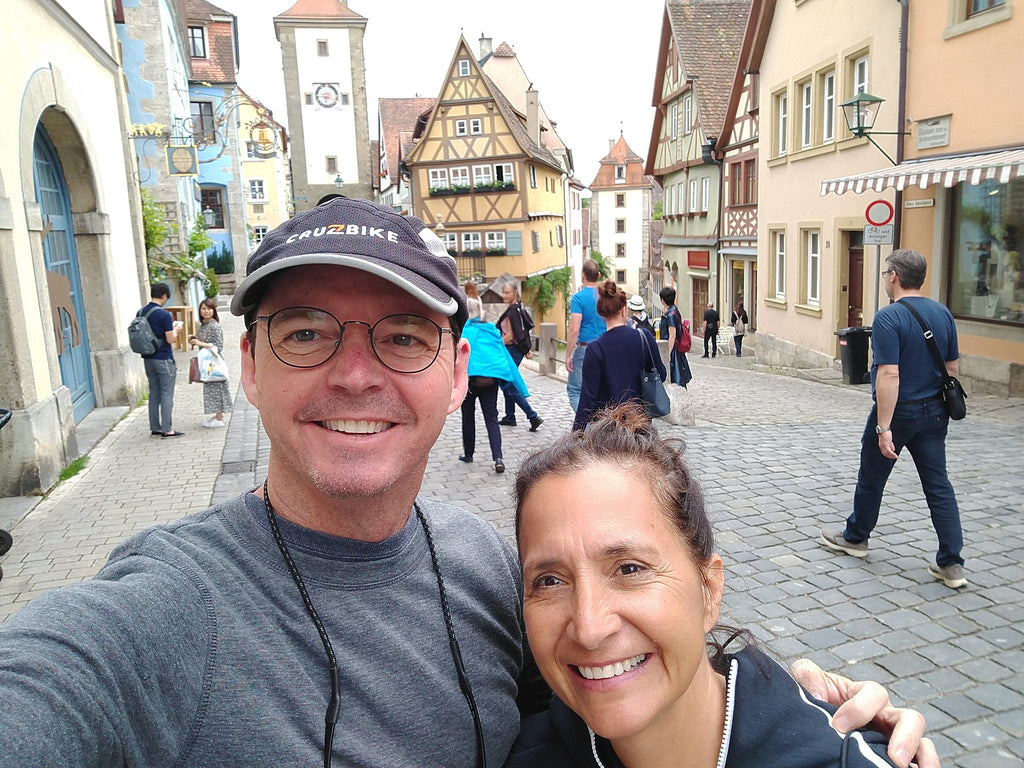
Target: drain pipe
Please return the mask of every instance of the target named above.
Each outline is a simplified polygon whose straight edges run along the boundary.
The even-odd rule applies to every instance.
[[[906,101],[909,11],[909,0],[898,0],[901,6],[900,33],[899,66],[897,131],[903,131],[906,124]],[[903,204],[903,191],[897,190],[894,197],[894,236],[893,249],[901,248],[901,235]],[[902,163],[905,155],[904,146],[905,138],[900,134],[897,138],[896,157],[896,165]]]

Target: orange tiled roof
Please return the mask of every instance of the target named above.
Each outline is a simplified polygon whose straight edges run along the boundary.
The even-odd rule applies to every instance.
[[[418,119],[425,112],[432,109],[436,100],[431,97],[416,97],[412,98],[382,98],[378,100],[378,110],[380,118],[382,137],[389,175],[392,183],[397,184],[400,170],[400,161],[403,155],[403,142],[407,141],[415,127]]]
[[[273,18],[302,19],[365,19],[361,15],[353,11],[346,5],[338,0],[298,0],[291,7]]]
[[[627,144],[624,137],[621,133],[619,138],[605,157],[601,159],[598,173],[590,187],[592,190],[605,188],[620,187],[651,186],[651,181],[644,173],[644,159],[635,153]],[[616,184],[615,169],[618,165],[626,166],[625,184]]]

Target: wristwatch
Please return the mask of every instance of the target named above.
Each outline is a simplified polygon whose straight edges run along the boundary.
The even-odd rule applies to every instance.
[[[886,432],[890,432],[892,428],[888,427],[884,427],[876,425],[876,434],[880,435]]]

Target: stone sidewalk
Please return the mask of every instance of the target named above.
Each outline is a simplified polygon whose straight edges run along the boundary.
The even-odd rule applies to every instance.
[[[755,365],[753,358],[705,360],[690,354],[694,378],[686,394],[696,425],[682,428],[661,423],[662,433],[682,438],[703,485],[726,567],[725,623],[751,628],[768,651],[784,662],[804,655],[832,670],[885,683],[898,704],[921,709],[946,767],[995,768],[1024,765],[1024,631],[1024,514],[1024,401],[981,397],[970,398],[968,419],[950,426],[948,468],[961,505],[969,586],[954,593],[924,571],[937,546],[917,476],[909,456],[899,462],[888,485],[879,524],[867,560],[831,554],[817,542],[820,527],[841,525],[851,505],[861,432],[871,402],[868,386],[842,386],[838,371],[767,371]],[[227,430],[203,429],[201,385],[178,385],[174,425],[188,434],[173,441],[149,437],[145,409],[102,409],[85,427],[97,436],[84,471],[40,499],[0,500],[0,523],[16,537],[0,582],[0,620],[6,619],[39,592],[93,575],[115,544],[129,534],[253,487],[264,476],[269,447],[256,413],[240,393]],[[545,424],[534,434],[525,425],[502,429],[507,474],[495,475],[490,461],[461,464],[460,413],[451,415],[430,459],[423,493],[474,509],[511,538],[510,489],[521,458],[569,429],[572,417],[562,381],[538,376],[524,364],[524,376]],[[240,321],[223,313],[227,338],[238,336]],[[238,371],[238,351],[229,345],[227,357],[233,371]],[[486,452],[483,424],[478,423],[478,452]],[[189,354],[180,353],[179,369],[185,370]]]

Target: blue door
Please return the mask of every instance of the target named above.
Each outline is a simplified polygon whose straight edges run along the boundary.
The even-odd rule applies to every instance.
[[[73,234],[70,200],[59,158],[43,127],[39,126],[36,131],[34,146],[34,179],[36,199],[40,206],[45,235],[43,245],[49,300],[55,330],[62,383],[71,391],[74,422],[78,423],[97,405],[93,384],[80,272]]]

